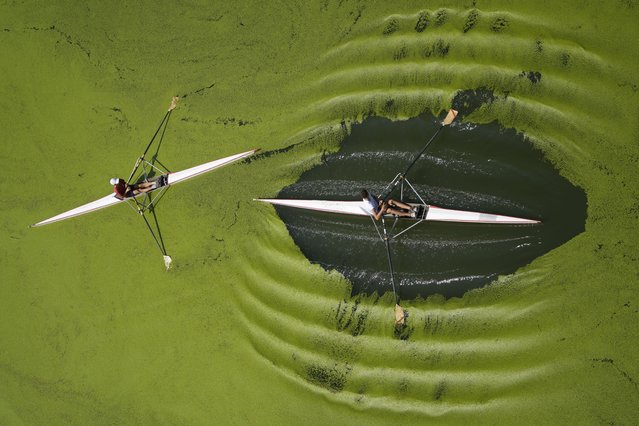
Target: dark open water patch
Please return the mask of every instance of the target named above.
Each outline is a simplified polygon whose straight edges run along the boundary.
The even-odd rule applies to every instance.
[[[513,130],[501,128],[498,124],[479,125],[456,123],[444,130],[407,177],[427,203],[446,208],[486,212],[542,220],[542,225],[521,226],[424,222],[392,242],[393,261],[401,298],[407,299],[439,293],[447,297],[461,296],[468,290],[486,285],[499,275],[511,273],[543,254],[559,246],[584,230],[587,203],[585,193],[562,177],[531,143]],[[378,195],[397,173],[402,171],[437,128],[438,119],[423,116],[398,123],[381,118],[371,118],[353,128],[351,133],[343,142],[339,152],[325,156],[322,164],[304,173],[297,182],[283,189],[278,198],[357,200],[360,189],[366,187]],[[391,291],[391,284],[384,244],[379,238],[370,218],[349,216],[278,207],[278,213],[286,225],[290,234],[307,258],[329,270],[337,269],[353,283],[353,294]]]

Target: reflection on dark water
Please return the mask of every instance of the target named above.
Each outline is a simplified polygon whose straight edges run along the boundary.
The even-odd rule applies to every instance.
[[[480,287],[492,281],[497,275],[510,273],[582,232],[586,217],[586,198],[584,192],[561,177],[531,144],[513,130],[500,128],[497,124],[483,125],[457,123],[451,127],[445,128],[407,177],[428,203],[443,207],[508,215],[542,220],[544,224],[532,226],[491,225],[424,222],[392,242],[393,261],[401,299],[407,299],[439,293],[447,297],[460,296],[469,289]],[[436,129],[436,120],[431,116],[400,122],[374,117],[352,128],[352,134],[345,139],[339,152],[327,156],[322,164],[304,173],[297,182],[283,189],[278,198],[357,200],[360,188],[367,187],[378,195],[397,173],[402,171]],[[353,294],[390,291],[391,287],[384,244],[379,238],[370,219],[280,207],[277,211],[294,239],[307,258],[329,270],[337,269],[353,283]]]

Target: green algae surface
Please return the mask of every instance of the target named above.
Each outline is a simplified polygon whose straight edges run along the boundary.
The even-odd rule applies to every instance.
[[[0,236],[0,424],[105,424],[120,423],[239,424],[514,423],[631,424],[639,417],[638,316],[639,125],[637,21],[639,6],[635,1],[525,2],[479,0],[474,2],[340,2],[204,4],[1,3],[0,8],[0,76],[2,119]],[[319,162],[323,153],[336,151],[352,125],[371,115],[400,120],[449,109],[456,92],[484,88],[495,97],[467,118],[474,123],[494,122],[523,133],[570,183],[583,189],[589,202],[584,232],[514,272],[458,298],[433,297],[407,302],[408,324],[400,333],[393,328],[392,295],[351,296],[351,284],[337,271],[328,272],[306,260],[272,207],[253,202],[252,198],[271,197]],[[127,174],[176,93],[182,97],[167,131],[161,153],[162,162],[174,171],[259,146],[264,152],[251,161],[231,165],[170,190],[158,210],[165,242],[176,266],[168,273],[142,222],[124,205],[34,230],[28,225],[106,194],[110,176]]]

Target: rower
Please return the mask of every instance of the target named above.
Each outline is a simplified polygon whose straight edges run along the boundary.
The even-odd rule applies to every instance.
[[[366,189],[362,189],[361,193],[363,206],[364,210],[377,220],[378,220],[385,214],[391,214],[400,217],[408,217],[415,218],[416,213],[410,205],[390,198],[384,201],[380,201],[379,198],[369,193]]]
[[[149,181],[144,181],[139,184],[135,185],[128,185],[123,179],[119,178],[112,178],[109,183],[114,186],[114,193],[117,198],[122,199],[133,197],[142,193],[148,192],[155,189],[155,182]]]

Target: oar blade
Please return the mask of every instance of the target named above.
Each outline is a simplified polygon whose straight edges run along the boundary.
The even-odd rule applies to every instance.
[[[405,320],[407,316],[407,312],[398,304],[396,304],[394,313],[395,315],[395,325],[398,326],[402,326],[405,324]]]
[[[447,115],[443,121],[442,124],[442,126],[446,126],[451,124],[455,119],[458,114],[458,111],[453,109],[450,109]]]
[[[164,262],[166,270],[168,271],[170,268],[172,263],[172,259],[171,257],[167,255],[163,255]]]
[[[173,96],[170,106],[168,109],[168,111],[171,111],[176,108],[178,102],[180,98],[177,96]]]

